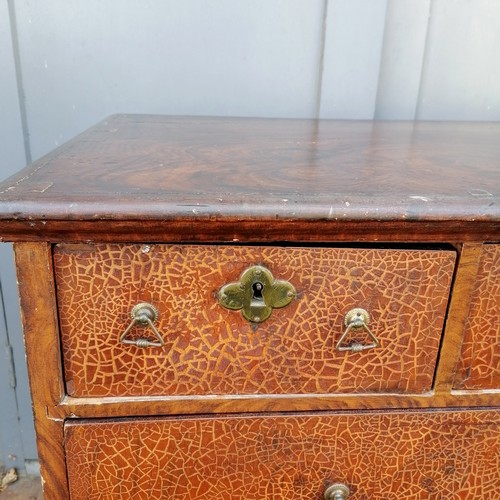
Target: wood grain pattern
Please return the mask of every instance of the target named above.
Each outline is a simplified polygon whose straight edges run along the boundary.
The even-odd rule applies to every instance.
[[[500,230],[498,221],[453,220],[420,222],[398,219],[382,222],[373,220],[362,221],[324,220],[245,220],[241,217],[236,219],[218,220],[205,218],[195,220],[136,221],[97,220],[93,221],[74,221],[70,224],[64,221],[7,220],[0,223],[0,241],[101,242],[160,242],[169,243],[188,242],[217,243],[224,242],[267,243],[271,241],[316,242],[404,242],[430,243],[500,241]]]
[[[276,415],[218,418],[203,417],[186,419],[159,418],[123,421],[69,422],[65,428],[65,443],[68,459],[68,474],[72,497],[79,500],[146,499],[248,499],[270,500],[290,498],[321,500],[325,487],[340,480],[350,486],[353,500],[382,499],[495,499],[500,487],[500,413],[493,411],[441,412],[362,413],[346,415]]]
[[[263,412],[270,412],[387,409],[401,408],[410,409],[476,407],[500,407],[500,391],[455,391],[437,393],[433,391],[423,394],[399,394],[393,393],[347,394],[343,393],[327,394],[256,395],[178,396],[105,397],[83,398],[66,397],[60,405],[51,409],[49,415],[54,418],[82,418],[168,415],[221,414]]]
[[[443,339],[435,378],[434,387],[436,393],[445,395],[449,393],[452,388],[463,339],[464,326],[468,318],[470,299],[478,271],[479,261],[483,245],[479,243],[466,243],[461,245],[457,267],[455,275],[450,303],[447,315],[445,333]]]
[[[464,339],[461,356],[454,385],[456,389],[467,390],[490,389],[500,389],[500,323],[499,319],[500,307],[500,245],[484,245],[479,264],[479,268],[474,285],[467,320],[464,331]]]
[[[146,248],[140,245],[67,246],[55,247],[54,258],[67,389],[71,396],[92,396],[301,393],[360,392],[426,392],[431,387],[455,259],[453,251],[387,250],[320,248],[152,245]],[[275,310],[270,318],[254,331],[240,313],[221,308],[216,297],[221,285],[238,280],[244,269],[262,263],[278,278],[287,280],[295,286],[299,298],[283,309]],[[160,310],[159,330],[163,333],[166,345],[162,348],[143,349],[119,344],[118,339],[128,325],[132,307],[139,302],[150,302]],[[381,340],[381,348],[361,353],[337,352],[334,348],[344,329],[343,317],[353,307],[362,307],[370,311],[372,328]],[[362,333],[354,336],[361,342],[370,340]],[[143,335],[142,329],[135,328],[136,335]]]
[[[45,500],[60,500],[68,498],[68,491],[63,444],[63,419],[52,418],[48,416],[49,409],[57,405],[64,396],[64,389],[61,365],[61,354],[59,345],[57,311],[51,253],[51,246],[46,243],[22,243],[14,245],[24,333],[33,406],[39,458]]]
[[[0,185],[0,220],[67,221],[66,229],[78,227],[78,221],[113,220],[277,220],[334,220],[499,221],[500,180],[497,171],[499,124],[334,121],[134,116],[115,116],[95,127]],[[0,221],[0,231],[7,225]]]

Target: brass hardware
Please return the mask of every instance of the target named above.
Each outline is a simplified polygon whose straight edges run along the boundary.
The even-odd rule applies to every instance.
[[[267,319],[271,315],[273,308],[280,308],[289,304],[296,295],[296,291],[293,285],[286,281],[282,280],[275,280],[271,272],[266,268],[259,265],[251,267],[244,271],[240,278],[239,282],[230,283],[225,285],[220,289],[218,297],[220,305],[231,310],[242,310],[242,314],[245,319],[254,323],[260,323]]]
[[[325,500],[344,500],[348,498],[350,494],[349,488],[345,485],[341,483],[337,483],[332,485],[325,490],[324,496]]]
[[[164,341],[161,335],[153,324],[158,318],[158,311],[154,306],[148,303],[140,303],[132,308],[131,315],[132,320],[131,322],[120,338],[121,343],[129,345],[134,345],[141,348],[150,347],[161,347],[164,345]],[[153,341],[146,338],[130,339],[125,338],[136,324],[141,327],[150,327],[154,334],[155,340]]]
[[[376,337],[367,326],[370,320],[369,313],[365,310],[360,308],[356,308],[351,310],[345,315],[344,322],[346,329],[336,345],[336,350],[341,351],[348,351],[359,352],[378,347],[380,344]],[[354,343],[349,345],[344,343],[345,339],[349,336],[351,330],[359,330],[364,329],[373,342],[369,344]]]

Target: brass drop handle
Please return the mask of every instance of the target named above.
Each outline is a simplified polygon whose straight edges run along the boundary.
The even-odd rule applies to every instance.
[[[344,500],[348,498],[350,494],[349,487],[341,483],[337,483],[328,487],[325,491],[324,496],[325,500]]]
[[[154,325],[154,323],[158,318],[158,311],[154,306],[148,303],[139,303],[132,308],[131,315],[132,321],[120,337],[120,342],[129,345],[134,345],[141,348],[150,347],[161,347],[165,344],[163,338]],[[129,339],[127,336],[135,325],[142,327],[148,327],[152,330],[155,340],[150,340],[146,338]]]
[[[351,310],[345,315],[344,322],[346,329],[336,345],[336,350],[341,351],[345,351],[360,352],[366,350],[375,348],[380,345],[379,341],[369,328],[368,324],[370,320],[369,313],[365,310],[360,308],[356,308]],[[345,343],[345,342],[352,330],[360,330],[360,328],[364,330],[372,342],[368,344],[355,343],[349,344]]]

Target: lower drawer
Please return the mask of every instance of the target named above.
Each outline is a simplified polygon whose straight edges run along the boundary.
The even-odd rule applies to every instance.
[[[326,488],[333,483],[341,482],[349,486],[352,499],[495,499],[500,491],[500,412],[490,411],[400,411],[396,412],[365,412],[353,414],[318,414],[176,418],[157,418],[133,420],[70,421],[65,427],[65,442],[71,498],[75,500],[96,499],[254,499],[322,499]]]

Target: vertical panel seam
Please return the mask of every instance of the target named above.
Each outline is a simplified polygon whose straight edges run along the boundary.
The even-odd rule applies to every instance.
[[[319,66],[318,71],[318,78],[317,89],[316,102],[315,117],[317,120],[320,116],[322,98],[323,84],[324,64],[326,41],[327,20],[328,14],[328,10],[329,0],[323,0],[322,26],[321,27],[320,50]]]
[[[32,163],[32,155],[31,151],[30,138],[22,73],[18,31],[17,26],[17,18],[15,8],[14,0],[7,0],[8,13],[14,66],[19,110],[23,140],[24,153],[26,164]],[[18,453],[23,455],[17,457],[19,461],[18,465],[25,470],[25,446],[22,438],[21,421],[18,387],[13,389],[13,394],[15,402],[17,418],[17,424],[15,429],[10,429],[17,434],[13,439],[19,443]],[[7,319],[3,290],[0,289],[3,312],[2,317],[5,326],[6,338],[10,347],[9,332],[9,327]],[[12,368],[16,377],[15,359],[12,356]],[[0,288],[2,283],[0,280]]]
[[[7,357],[7,363],[9,363],[8,369],[9,375],[9,383],[14,392],[14,396],[16,401],[16,411],[19,419],[19,407],[17,403],[16,379],[15,372],[15,367],[12,347],[10,341],[8,328],[7,323],[5,304],[3,293],[2,284],[0,280],[0,312],[1,310],[0,319],[5,335],[4,353]]]
[[[17,21],[14,0],[7,0],[8,5],[10,28],[13,52],[19,107],[23,137],[24,148],[26,163],[28,164],[32,162],[32,158],[30,142],[30,138],[26,106],[26,101],[23,82],[22,73],[19,40],[17,26]]]
[[[422,62],[419,82],[416,102],[414,116],[414,120],[419,120],[421,116],[421,110],[422,90],[424,78],[426,73],[428,56],[429,48],[429,42],[431,29],[430,28],[431,23],[433,15],[434,0],[429,0],[429,9],[426,28],[424,50],[422,56]]]
[[[377,81],[377,85],[375,101],[374,105],[373,118],[376,119],[379,115],[380,111],[379,107],[380,93],[381,83],[383,71],[382,70],[384,66],[385,62],[384,54],[386,53],[387,35],[387,23],[389,11],[389,5],[392,0],[387,0],[386,4],[386,8],[384,20],[384,25],[383,29],[384,31],[382,39],[380,61]]]
[[[8,381],[12,394],[13,399],[12,404],[8,405],[15,411],[14,422],[13,426],[9,430],[10,437],[8,442],[3,443],[7,449],[11,449],[14,445],[16,453],[16,458],[2,457],[3,450],[0,450],[0,459],[5,458],[13,462],[17,461],[16,466],[24,468],[24,445],[21,438],[20,417],[20,413],[17,388],[15,382],[16,375],[12,347],[10,342],[6,314],[4,296],[0,280],[0,310],[1,308],[0,320],[2,323],[2,329],[5,334],[5,342],[4,346],[6,355],[10,357],[8,370],[13,372],[9,374],[12,380]]]

